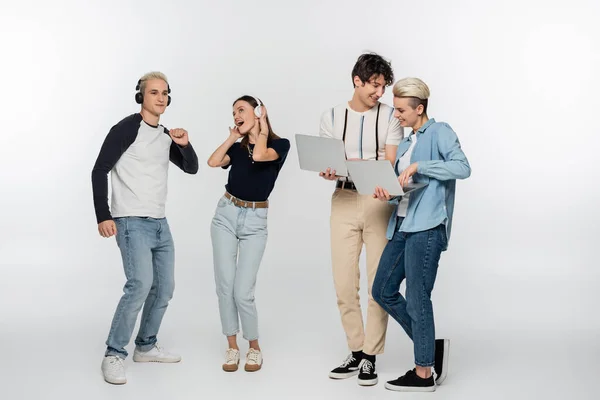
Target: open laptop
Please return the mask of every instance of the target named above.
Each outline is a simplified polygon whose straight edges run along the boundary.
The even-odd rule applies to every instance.
[[[360,194],[365,194],[372,195],[375,191],[375,187],[379,186],[387,190],[391,196],[402,196],[411,192],[419,189],[427,185],[427,183],[412,183],[403,188],[400,184],[390,161],[386,160],[361,160],[357,161],[346,161],[348,172],[357,189]]]
[[[318,172],[324,172],[329,168],[336,171],[336,175],[345,177],[349,175],[346,164],[345,149],[344,144],[342,140],[316,136],[297,134],[295,136],[300,168],[303,170]]]

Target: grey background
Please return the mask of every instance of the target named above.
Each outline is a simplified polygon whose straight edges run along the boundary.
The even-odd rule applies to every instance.
[[[398,397],[382,385],[412,367],[412,346],[398,325],[390,321],[386,353],[377,360],[381,383],[374,388],[359,388],[355,380],[333,382],[326,373],[343,360],[347,351],[336,305],[330,268],[329,212],[332,184],[298,168],[294,133],[317,134],[320,115],[327,108],[351,98],[351,66],[362,51],[375,51],[391,59],[397,77],[419,76],[432,88],[429,116],[452,124],[474,169],[470,179],[458,182],[453,236],[448,251],[443,254],[434,295],[437,333],[452,340],[449,378],[435,395],[447,399],[564,398],[593,399],[598,367],[598,272],[595,247],[598,235],[597,130],[592,118],[598,110],[599,6],[596,1],[384,1],[373,3],[354,1],[111,1],[2,2],[0,17],[2,86],[0,152],[3,215],[0,233],[0,338],[4,348],[0,377],[5,399],[73,398],[257,398],[381,399]],[[105,135],[115,122],[139,109],[133,100],[135,83],[142,73],[158,69],[168,74],[174,101],[161,120],[167,127],[186,127],[202,163],[196,177],[171,168],[168,213],[177,248],[176,293],[162,326],[161,343],[184,356],[180,365],[140,365],[127,361],[129,383],[122,388],[104,384],[99,370],[108,328],[124,282],[119,252],[113,239],[103,240],[96,231],[90,184],[91,169]],[[292,150],[271,198],[269,243],[259,275],[257,298],[265,366],[259,374],[221,372],[225,341],[221,334],[212,269],[209,224],[226,180],[226,172],[206,166],[206,159],[227,136],[233,99],[247,93],[262,97],[276,132],[292,140]],[[391,103],[391,88],[383,99]]]

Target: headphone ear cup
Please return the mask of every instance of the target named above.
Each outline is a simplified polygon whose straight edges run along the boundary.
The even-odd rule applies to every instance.
[[[171,103],[171,97],[169,94],[168,99],[167,105],[168,107]]]
[[[255,107],[254,112],[255,116],[258,118],[260,118],[262,114],[261,109],[261,105],[257,105],[259,106]]]
[[[135,100],[137,104],[142,104],[143,102],[143,97],[142,93],[138,92],[135,95]]]

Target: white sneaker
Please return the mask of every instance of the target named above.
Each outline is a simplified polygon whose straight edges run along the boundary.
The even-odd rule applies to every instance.
[[[246,358],[245,371],[254,372],[260,370],[262,366],[263,361],[261,351],[250,348],[246,354]]]
[[[105,356],[102,362],[101,368],[104,376],[105,381],[112,384],[125,384],[127,381],[125,373],[124,360],[117,356]]]
[[[240,357],[239,350],[231,348],[229,348],[226,352],[226,358],[225,362],[222,367],[224,371],[228,372],[232,372],[237,371],[240,359]]]
[[[133,360],[136,362],[153,362],[172,363],[176,363],[181,361],[181,356],[176,354],[172,354],[166,351],[156,343],[153,348],[145,352],[140,351],[136,348],[134,351]]]

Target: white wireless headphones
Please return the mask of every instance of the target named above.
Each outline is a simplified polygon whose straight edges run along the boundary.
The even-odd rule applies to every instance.
[[[254,109],[254,113],[257,118],[259,118],[262,116],[262,112],[261,108],[262,104],[259,99],[253,96],[252,96],[257,103],[257,105]]]

